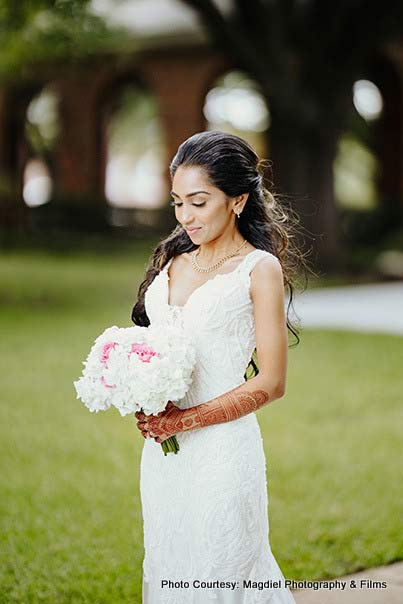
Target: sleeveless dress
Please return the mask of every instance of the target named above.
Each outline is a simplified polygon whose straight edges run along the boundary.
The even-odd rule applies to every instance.
[[[140,488],[144,534],[144,549],[142,594],[144,604],[296,604],[292,594],[284,584],[285,579],[273,555],[269,542],[268,503],[265,457],[260,429],[256,414],[252,412],[238,419],[176,434],[181,451],[164,455],[160,444],[148,437],[144,442],[140,465]],[[196,289],[183,306],[169,305],[169,268],[172,258],[150,284],[145,294],[145,308],[151,324],[178,322],[190,333],[196,348],[196,364],[190,389],[184,398],[173,403],[184,409],[206,402],[244,383],[244,374],[255,346],[253,303],[250,297],[250,274],[258,261],[270,253],[256,248],[244,257],[234,271],[214,276]],[[243,581],[262,581],[266,586],[260,589]]]

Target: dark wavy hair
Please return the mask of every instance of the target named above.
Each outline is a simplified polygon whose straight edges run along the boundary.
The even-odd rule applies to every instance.
[[[303,253],[292,245],[292,241],[298,220],[290,207],[287,211],[280,204],[275,194],[270,192],[268,187],[273,185],[265,181],[265,168],[272,165],[270,161],[260,159],[252,147],[240,137],[219,131],[208,131],[194,134],[180,145],[170,165],[170,174],[172,179],[179,166],[195,166],[204,170],[212,184],[231,198],[236,197],[244,193],[250,194],[236,225],[241,235],[256,248],[268,251],[279,259],[283,271],[284,287],[289,290],[289,299],[287,309],[287,327],[299,343],[299,329],[292,325],[289,319],[289,310],[292,305],[296,277],[301,266],[306,279],[306,266]],[[139,286],[137,301],[133,308],[131,318],[136,325],[148,326],[150,322],[146,313],[144,299],[146,290],[157,275],[171,258],[198,248],[181,225],[177,225],[172,232],[157,245],[148,264],[144,281]],[[245,379],[249,379],[259,373],[255,348],[245,374]]]

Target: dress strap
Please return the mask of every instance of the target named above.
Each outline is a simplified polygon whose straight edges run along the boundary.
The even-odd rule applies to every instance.
[[[175,257],[174,255],[173,258],[172,256],[161,270],[161,272],[163,271],[167,271],[169,268],[172,262]]]
[[[257,249],[252,252],[246,256],[240,267],[240,277],[241,281],[247,292],[249,302],[252,304],[252,300],[250,292],[251,282],[251,273],[260,260],[266,256],[275,256],[269,252],[261,249]]]
[[[241,272],[246,275],[249,275],[257,263],[264,257],[274,255],[265,250],[260,249],[256,249],[248,254],[245,258],[241,263],[240,268]]]

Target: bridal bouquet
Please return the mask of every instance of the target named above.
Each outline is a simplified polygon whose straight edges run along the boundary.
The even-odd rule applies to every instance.
[[[190,385],[195,361],[195,351],[183,328],[175,324],[145,327],[137,326],[123,328],[113,326],[106,329],[95,341],[86,359],[81,377],[73,383],[78,397],[92,413],[116,407],[122,416],[140,411],[155,415],[164,410],[168,402],[178,400],[185,395]],[[161,443],[165,455],[169,452],[178,452],[179,446],[176,437],[172,436]]]

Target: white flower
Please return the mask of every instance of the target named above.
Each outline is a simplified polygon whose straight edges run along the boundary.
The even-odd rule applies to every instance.
[[[110,327],[97,337],[84,363],[84,369],[79,380],[74,382],[77,395],[91,412],[106,410],[113,406],[117,408],[122,416],[129,414],[141,409],[147,414],[157,414],[164,409],[168,401],[177,401],[185,395],[191,383],[196,356],[194,348],[183,328],[179,323],[146,327],[135,326],[126,328]]]

